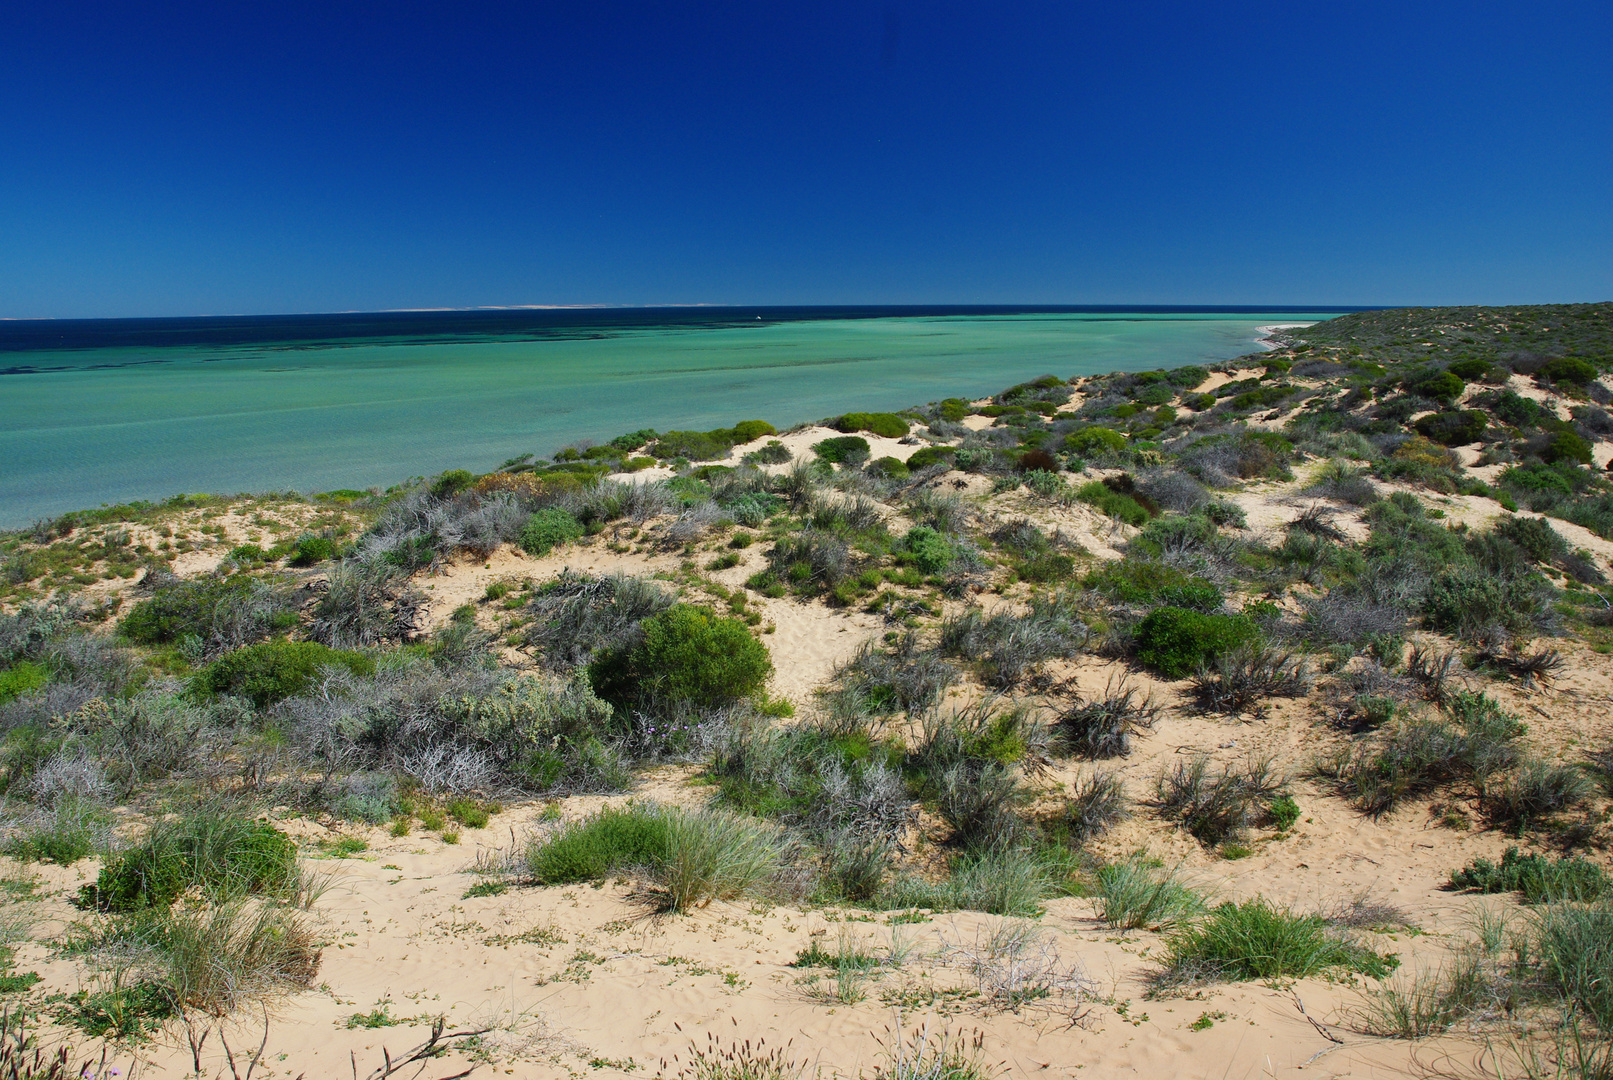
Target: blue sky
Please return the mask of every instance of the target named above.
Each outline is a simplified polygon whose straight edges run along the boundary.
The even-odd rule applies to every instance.
[[[121,316],[569,303],[1032,303],[1418,304],[1603,300],[1613,295],[1613,4],[1601,3],[885,3],[503,4],[86,4],[21,0],[0,14],[0,317]]]

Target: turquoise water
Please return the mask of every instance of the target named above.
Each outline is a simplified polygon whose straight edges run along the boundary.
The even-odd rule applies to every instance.
[[[363,328],[311,338],[305,325],[244,335],[155,333],[130,322],[97,334],[97,324],[74,323],[69,348],[43,348],[50,335],[13,336],[0,362],[0,527],[98,504],[200,491],[322,490],[383,485],[457,466],[483,471],[520,452],[546,456],[579,437],[600,440],[640,427],[706,429],[760,417],[782,427],[852,409],[894,409],[954,395],[979,396],[1048,372],[1062,376],[1217,361],[1252,352],[1258,325],[1325,318],[1331,313],[1195,313],[1037,312],[797,319],[773,310],[765,318],[604,316],[524,327],[421,332],[423,316],[393,327],[371,315]]]

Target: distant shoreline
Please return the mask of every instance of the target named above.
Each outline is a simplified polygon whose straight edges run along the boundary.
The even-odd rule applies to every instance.
[[[1281,331],[1287,329],[1300,328],[1315,325],[1315,322],[1298,322],[1267,325],[1256,327],[1256,346],[1263,351],[1273,351],[1281,346],[1271,340],[1272,336]]]

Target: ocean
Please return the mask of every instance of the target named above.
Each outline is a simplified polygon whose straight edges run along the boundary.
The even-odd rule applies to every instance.
[[[1047,373],[1064,376],[1220,361],[1254,351],[1259,325],[1326,319],[1340,310],[865,307],[500,310],[169,319],[0,321],[0,527],[15,527],[69,510],[180,493],[365,488],[461,467],[482,472],[521,452],[544,456],[577,439],[603,440],[637,428],[709,429],[756,417],[781,427],[856,410],[893,410],[949,396],[980,396]]]

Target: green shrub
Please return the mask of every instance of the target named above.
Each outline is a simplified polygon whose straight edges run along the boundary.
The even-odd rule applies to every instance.
[[[758,438],[777,434],[777,429],[768,422],[760,420],[748,420],[737,423],[731,430],[735,444],[751,442]]]
[[[439,498],[448,498],[470,487],[475,482],[475,477],[468,470],[458,469],[444,472],[434,481],[431,488],[432,494]]]
[[[1123,451],[1127,445],[1127,438],[1119,432],[1105,427],[1094,426],[1066,435],[1064,442],[1065,448],[1071,452],[1088,456],[1117,453]]]
[[[1553,434],[1548,444],[1540,451],[1540,458],[1549,464],[1560,462],[1577,462],[1583,464],[1591,463],[1593,456],[1593,448],[1589,442],[1572,431],[1561,430]]]
[[[838,418],[834,425],[838,430],[849,433],[866,431],[882,437],[897,439],[907,436],[909,429],[909,422],[899,415],[892,413],[848,413]]]
[[[338,555],[337,543],[329,537],[309,535],[299,539],[289,561],[293,567],[308,567],[333,559]]]
[[[1206,665],[1218,655],[1258,637],[1258,627],[1244,615],[1213,615],[1178,607],[1164,606],[1152,611],[1136,628],[1137,660],[1170,678],[1183,678]]]
[[[1543,606],[1537,583],[1525,577],[1500,578],[1476,567],[1462,567],[1442,572],[1430,583],[1424,598],[1424,610],[1431,628],[1452,633],[1465,638],[1480,638],[1496,626],[1512,633],[1522,633],[1530,627]]]
[[[941,401],[938,405],[938,412],[942,420],[953,423],[961,422],[970,412],[970,403],[960,398],[949,398]]]
[[[47,862],[66,867],[88,857],[94,852],[104,832],[105,813],[75,802],[59,803],[38,827],[16,831],[0,848],[3,853],[21,862]]]
[[[19,661],[0,672],[0,704],[10,701],[28,692],[43,686],[49,681],[49,674],[45,669],[29,661]]]
[[[946,536],[929,527],[920,525],[910,530],[900,541],[900,547],[906,561],[925,573],[938,573],[950,565],[956,556],[956,551]]]
[[[937,464],[947,464],[956,451],[951,447],[932,447],[920,448],[907,458],[906,465],[910,472],[925,469]]]
[[[1417,432],[1430,440],[1448,446],[1462,446],[1478,441],[1487,426],[1487,419],[1484,413],[1478,410],[1452,410],[1430,414],[1417,420],[1414,425]]]
[[[359,676],[374,674],[374,661],[363,653],[332,649],[319,643],[279,640],[245,647],[228,654],[204,667],[193,679],[192,688],[202,693],[214,695],[226,694],[248,698],[259,709],[305,691],[325,667],[342,667]]]
[[[214,899],[265,893],[288,898],[301,886],[295,843],[271,824],[254,820],[239,813],[201,808],[173,821],[155,822],[142,843],[111,858],[102,868],[96,882],[81,889],[80,905],[108,911],[166,908],[191,888],[199,888]]]
[[[890,456],[886,456],[871,462],[867,467],[866,471],[872,474],[896,480],[906,479],[910,474],[910,467],[900,459]]]
[[[767,649],[751,634],[743,620],[719,616],[705,608],[679,604],[643,621],[639,640],[628,648],[609,651],[589,666],[589,678],[601,698],[614,703],[650,705],[656,703],[705,709],[721,707],[759,693],[774,670]]]
[[[617,436],[610,441],[610,446],[625,453],[629,453],[643,447],[660,436],[654,429],[641,429],[637,431]]]
[[[758,464],[779,464],[788,463],[792,458],[791,452],[780,440],[771,440],[761,448],[745,455],[744,459],[747,463]]]
[[[1133,496],[1114,491],[1101,481],[1092,481],[1081,486],[1076,493],[1077,500],[1091,505],[1106,515],[1130,525],[1141,526],[1147,523],[1150,517],[1148,510]]]
[[[1481,857],[1450,875],[1451,888],[1488,894],[1515,891],[1521,893],[1527,902],[1562,901],[1582,902],[1595,900],[1608,890],[1609,878],[1597,864],[1578,857],[1553,859],[1539,854],[1522,855],[1516,847],[1507,847],[1499,865]]]
[[[870,455],[870,446],[866,439],[852,434],[823,440],[813,445],[812,449],[821,460],[834,464],[855,465],[867,461]]]
[[[1491,362],[1477,358],[1470,358],[1451,363],[1447,369],[1453,374],[1466,381],[1481,379],[1491,371]]]
[[[778,831],[764,822],[723,811],[677,811],[668,815],[667,850],[653,874],[661,907],[667,911],[686,912],[716,900],[730,900],[745,895],[774,876],[780,865],[782,848]]]
[[[181,580],[158,587],[152,596],[134,605],[120,623],[120,633],[141,645],[171,644],[193,636],[207,643],[218,642],[227,646],[243,644],[295,624],[294,599],[245,574],[237,574],[226,578],[204,577]]]
[[[1465,387],[1464,381],[1458,376],[1448,371],[1442,371],[1424,375],[1409,377],[1405,384],[1407,389],[1418,395],[1440,401],[1452,400],[1461,394]]]
[[[1583,385],[1594,380],[1598,374],[1596,367],[1584,359],[1573,356],[1563,356],[1550,361],[1541,369],[1541,373],[1555,382],[1566,382]]]
[[[1183,980],[1213,978],[1229,980],[1303,978],[1331,970],[1343,970],[1383,979],[1399,965],[1395,956],[1382,956],[1359,944],[1340,939],[1320,915],[1303,916],[1275,907],[1261,897],[1241,904],[1226,902],[1213,909],[1206,917],[1177,932],[1168,940],[1165,962],[1167,978]]]
[[[536,557],[547,555],[553,547],[571,542],[582,536],[585,530],[581,523],[567,511],[551,507],[534,512],[520,532],[517,542],[524,551]]]

